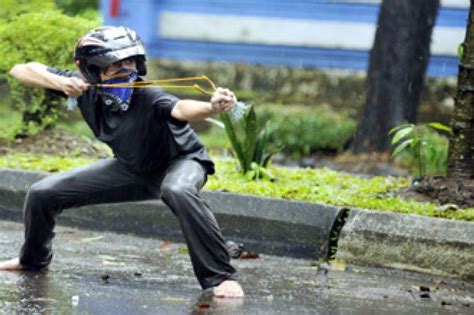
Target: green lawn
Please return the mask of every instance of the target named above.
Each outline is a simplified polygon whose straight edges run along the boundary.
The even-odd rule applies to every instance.
[[[372,209],[402,213],[462,220],[474,221],[474,208],[452,211],[443,211],[435,205],[430,203],[424,203],[411,200],[401,200],[394,192],[410,184],[408,178],[382,177],[364,178],[353,176],[328,169],[290,169],[278,167],[269,167],[275,178],[275,182],[249,180],[240,174],[237,168],[237,161],[230,159],[215,158],[217,173],[211,176],[205,188],[211,190],[225,191],[258,196],[300,201],[324,203],[332,205]],[[87,158],[73,158],[21,153],[0,156],[0,167],[55,172],[62,171],[88,164],[94,160]]]

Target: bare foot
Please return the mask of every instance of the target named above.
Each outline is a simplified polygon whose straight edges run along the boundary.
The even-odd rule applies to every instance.
[[[16,258],[6,261],[0,263],[0,270],[18,271],[23,270],[23,266],[20,263],[19,258]]]
[[[242,288],[238,282],[231,280],[227,280],[222,282],[219,286],[215,287],[213,291],[215,297],[222,298],[242,298],[244,297],[244,293]]]

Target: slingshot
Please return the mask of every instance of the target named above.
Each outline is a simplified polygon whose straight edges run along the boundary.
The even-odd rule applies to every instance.
[[[167,79],[151,80],[138,81],[129,83],[98,84],[93,84],[92,86],[103,88],[155,88],[157,87],[165,89],[194,89],[206,95],[212,95],[217,89],[216,84],[206,76],[202,76],[188,77]],[[243,117],[248,106],[242,102],[237,102],[233,109],[229,114],[233,121],[238,121]],[[197,81],[204,81],[210,86],[211,90],[203,88],[199,83],[179,85],[175,84],[162,85],[164,83],[193,82]],[[77,105],[77,100],[73,97],[69,97],[67,106],[69,110],[73,108]],[[207,118],[206,120],[211,122],[224,129],[224,124],[221,122],[212,118]],[[116,77],[120,77],[119,73]]]
[[[138,81],[129,83],[100,84],[96,84],[92,86],[107,88],[152,88],[157,87],[165,89],[194,89],[206,95],[212,95],[217,89],[217,85],[210,79],[204,75],[202,76],[188,77],[167,79]],[[237,102],[230,114],[232,120],[237,121],[242,118],[247,108],[246,104],[242,102]],[[203,88],[199,83],[180,85],[173,84],[165,85],[161,83],[195,82],[196,81],[204,81],[210,86],[211,90]],[[223,123],[211,118],[205,119],[216,124],[223,129],[224,127]]]

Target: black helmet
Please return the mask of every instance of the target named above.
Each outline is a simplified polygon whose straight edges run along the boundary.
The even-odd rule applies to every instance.
[[[89,83],[98,83],[100,80],[100,71],[114,63],[131,57],[135,57],[138,73],[140,75],[145,75],[147,71],[144,45],[137,33],[131,29],[126,27],[121,27],[107,26],[94,29],[82,37],[76,44],[74,56],[76,63],[82,74]]]

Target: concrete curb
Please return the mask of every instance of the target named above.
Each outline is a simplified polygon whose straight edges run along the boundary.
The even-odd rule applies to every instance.
[[[337,258],[363,265],[368,265],[394,268],[465,279],[470,281],[474,279],[474,223],[467,222],[393,213],[352,209],[350,214],[339,236]]]
[[[239,195],[219,192],[203,191],[202,195],[211,206],[226,238],[245,243],[249,250],[272,254],[315,259],[327,257],[330,247],[334,244],[329,239],[340,231],[337,243],[338,249],[336,257],[356,264],[409,270],[443,276],[474,280],[474,223],[384,212],[370,211],[359,209],[352,209],[341,231],[341,218],[347,214],[347,209],[324,205]],[[97,205],[68,210],[60,217],[59,224],[136,234],[148,237],[159,237],[163,239],[182,240],[180,229],[174,216],[168,208],[160,201],[146,201],[141,202]],[[0,218],[21,219],[21,209],[26,191],[31,184],[47,175],[42,173],[0,169]]]
[[[220,192],[203,191],[202,196],[210,205],[226,238],[245,244],[248,250],[271,254],[318,259],[328,257],[331,230],[342,210],[337,207],[309,203],[252,197]],[[160,201],[150,201],[110,204],[104,204],[65,210],[58,220],[58,224],[102,230],[108,230],[125,233],[131,233],[143,236],[182,241],[181,230],[175,217],[169,208]],[[48,175],[44,173],[0,169],[0,218],[20,220],[24,198],[30,185]]]

